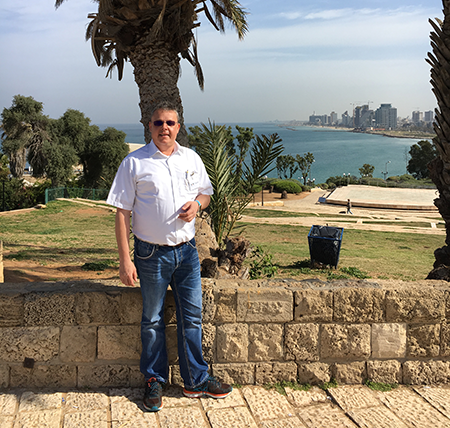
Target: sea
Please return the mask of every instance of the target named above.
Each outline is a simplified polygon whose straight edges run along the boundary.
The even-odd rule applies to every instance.
[[[303,155],[309,152],[313,154],[315,160],[311,168],[310,178],[317,184],[325,182],[329,177],[349,175],[360,178],[359,168],[366,164],[375,166],[373,177],[381,178],[405,174],[411,146],[421,140],[405,138],[395,138],[336,129],[304,126],[284,126],[273,122],[269,123],[227,123],[226,126],[231,126],[235,135],[237,132],[234,126],[251,127],[256,135],[264,135],[269,136],[276,133],[281,138],[284,149],[283,155]],[[101,129],[111,126],[126,133],[126,143],[144,144],[144,130],[141,123],[135,124],[98,124]],[[277,172],[275,168],[267,177],[277,177]],[[187,128],[201,124],[186,124]],[[299,178],[300,173],[298,171],[293,178]]]

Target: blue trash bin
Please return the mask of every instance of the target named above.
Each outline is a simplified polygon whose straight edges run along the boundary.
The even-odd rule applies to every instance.
[[[333,266],[337,269],[342,239],[344,229],[342,228],[327,226],[313,225],[310,230],[308,237],[309,248],[310,252],[311,264],[314,265],[314,262],[319,262],[323,264]]]

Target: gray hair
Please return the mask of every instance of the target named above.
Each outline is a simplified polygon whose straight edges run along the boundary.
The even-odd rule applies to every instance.
[[[173,111],[176,113],[177,117],[177,121],[179,121],[180,115],[178,109],[178,108],[173,102],[166,100],[162,100],[164,101],[159,101],[153,108],[151,112],[150,118],[152,118],[156,111],[160,110],[169,111]]]

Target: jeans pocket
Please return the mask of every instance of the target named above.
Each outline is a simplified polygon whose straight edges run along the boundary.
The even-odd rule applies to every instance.
[[[191,248],[195,250],[196,249],[196,245],[195,240],[191,240],[193,241],[188,241],[187,243]]]
[[[135,255],[138,259],[145,260],[149,259],[156,253],[158,246],[158,245],[153,244],[138,240],[136,240],[135,243]]]

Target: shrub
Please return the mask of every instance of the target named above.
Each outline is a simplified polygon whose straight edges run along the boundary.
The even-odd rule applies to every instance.
[[[281,193],[285,191],[288,193],[301,193],[302,191],[302,187],[298,182],[289,180],[280,180],[273,183],[275,193],[276,192]]]

